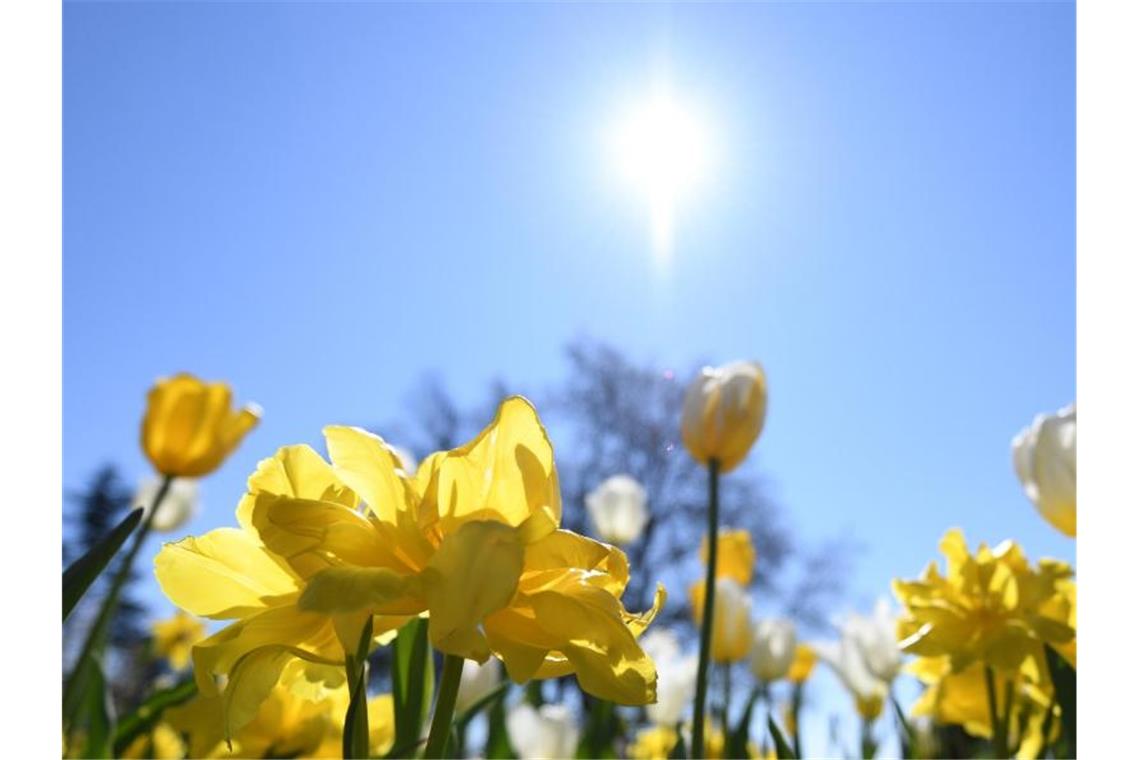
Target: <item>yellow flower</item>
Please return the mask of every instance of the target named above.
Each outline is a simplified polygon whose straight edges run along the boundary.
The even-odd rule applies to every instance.
[[[198,695],[188,703],[166,710],[165,721],[189,737],[189,756],[197,758],[260,757],[297,757],[338,758],[342,756],[342,725],[349,698],[347,687],[325,689],[306,682],[300,671],[295,669],[272,688],[252,719],[240,728],[230,739],[231,750],[224,736],[224,697]],[[368,700],[370,754],[381,757],[390,750],[394,737],[394,709],[391,694],[384,694]]]
[[[796,645],[794,657],[792,664],[787,675],[788,680],[794,683],[803,683],[808,679],[812,672],[817,660],[817,655],[810,645],[801,642]]]
[[[516,682],[574,674],[587,692],[623,704],[648,704],[655,699],[656,670],[636,641],[665,600],[660,587],[653,608],[640,616],[628,613],[619,601],[630,572],[621,550],[559,529],[561,505],[552,447],[532,405],[516,396],[503,402],[494,421],[468,445],[424,459],[414,478],[408,476],[381,438],[351,427],[328,427],[325,431],[332,466],[306,446],[288,447],[260,465],[237,511],[242,530],[226,529],[165,547],[156,563],[162,588],[176,603],[198,614],[239,620],[195,649],[195,665],[200,681],[228,674],[227,692],[248,683],[245,698],[230,697],[249,716],[276,673],[298,656],[318,667],[341,664],[369,615],[378,635],[394,630],[416,614],[429,613],[429,640],[440,651],[483,662],[493,652]],[[217,533],[228,547],[201,545]],[[212,572],[218,583],[203,583],[202,571]]]
[[[128,759],[179,760],[185,756],[186,748],[178,732],[165,723],[159,722],[152,730],[137,737],[123,750],[122,757]]]
[[[259,420],[261,410],[253,404],[237,410],[231,408],[232,391],[226,383],[207,383],[189,374],[184,373],[158,381],[149,392],[147,409],[141,427],[141,441],[144,452],[158,472],[164,475],[178,477],[196,477],[208,474],[218,468]]]
[[[949,657],[918,657],[907,668],[927,687],[910,711],[914,717],[928,716],[939,723],[960,725],[972,735],[990,740],[993,734],[984,662],[978,661],[959,672],[953,672]],[[1052,688],[1043,654],[1029,657],[1016,672],[995,672],[995,686],[999,715],[1005,715],[1008,708],[1006,701],[1007,688],[1012,680],[1014,692],[1013,716],[1009,722],[1013,747],[1018,747],[1017,757],[1035,758],[1045,743],[1044,725],[1049,709],[1054,710],[1054,720],[1048,741],[1055,741],[1060,731],[1060,710],[1052,701]],[[1018,734],[1022,725],[1026,727],[1023,735]]]
[[[752,581],[756,554],[748,531],[721,529],[718,534],[717,547],[717,564],[715,574],[717,578],[731,578],[746,588]],[[700,549],[700,559],[702,566],[707,566],[708,558],[708,535],[702,538]]]
[[[948,530],[939,546],[949,561],[945,578],[931,562],[920,581],[893,580],[893,589],[905,609],[897,627],[902,650],[921,656],[948,656],[955,673],[980,660],[998,670],[1016,671],[1026,658],[1039,652],[1043,642],[1060,646],[1072,641],[1075,632],[1069,621],[1071,611],[1064,584],[1073,576],[1068,564],[1044,558],[1034,567],[1026,559],[1019,546],[1008,540],[991,550],[983,543],[975,556],[970,554],[961,530]]]
[[[153,646],[156,654],[167,659],[173,669],[181,670],[189,664],[192,646],[205,638],[205,626],[197,619],[180,610],[170,618],[156,622],[152,628]]]
[[[749,655],[753,642],[751,615],[751,600],[746,590],[731,578],[716,579],[716,587],[710,647],[711,660],[719,663],[740,661]],[[703,582],[696,582],[690,586],[690,600],[695,623],[699,627],[702,621],[705,595]]]
[[[633,760],[664,760],[670,757],[676,747],[679,736],[675,727],[664,725],[647,727],[638,732],[634,740],[628,748],[627,755]],[[725,736],[723,730],[711,721],[706,721],[704,757],[710,760],[720,760],[725,755]],[[749,757],[757,757],[756,748],[750,744],[749,749]],[[691,734],[686,728],[684,736],[686,743],[691,742]]]
[[[686,391],[682,413],[681,430],[683,442],[694,459],[703,464],[716,459],[722,473],[729,472],[741,463],[760,434],[764,424],[767,402],[766,374],[757,362],[735,362],[718,368],[704,367]]]

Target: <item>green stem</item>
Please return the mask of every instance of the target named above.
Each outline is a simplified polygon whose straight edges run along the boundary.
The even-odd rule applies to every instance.
[[[346,678],[350,691],[350,702],[345,716],[342,740],[342,755],[346,760],[350,758],[368,758],[370,748],[370,734],[367,705],[367,653],[372,635],[371,617],[362,630],[361,641],[355,653],[346,652],[345,665]]]
[[[160,504],[165,497],[174,479],[170,476],[164,476],[149,510],[134,537],[133,542],[120,564],[95,621],[90,628],[72,672],[64,687],[63,700],[64,705],[72,704],[77,695],[75,691],[79,685],[78,674],[82,672],[83,663],[102,645],[111,619],[115,611],[121,590],[129,576],[135,559],[149,534],[154,517]]]
[[[800,728],[800,714],[802,706],[803,694],[803,686],[802,682],[797,682],[794,686],[792,700],[792,710],[794,725],[793,738],[793,747],[796,757],[802,757],[801,733]]]
[[[703,607],[696,692],[694,707],[694,719],[691,758],[704,758],[704,736],[705,708],[708,682],[711,639],[715,600],[718,533],[718,497],[719,463],[714,458],[708,461],[709,481],[708,536],[708,545],[704,603]]]
[[[730,673],[731,667],[731,663],[724,663],[721,669],[723,681],[723,716],[724,730],[727,737],[730,731],[729,709],[731,694]]]
[[[463,657],[447,654],[444,658],[435,708],[428,740],[423,757],[427,760],[436,760],[443,757],[449,735],[463,667]]]
[[[992,667],[987,665],[985,669],[985,678],[991,724],[992,740],[996,757],[1003,758],[1008,757],[1005,738],[1002,734],[1003,723],[1000,718],[1000,712],[997,697],[995,675]]]

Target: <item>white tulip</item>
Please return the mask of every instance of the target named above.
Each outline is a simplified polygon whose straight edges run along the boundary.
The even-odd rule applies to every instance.
[[[742,660],[748,656],[752,641],[751,600],[746,589],[731,578],[718,578],[715,583],[716,590],[710,647],[710,656],[713,662],[734,662]]]
[[[476,703],[496,689],[500,682],[499,664],[497,658],[491,657],[481,665],[473,660],[465,659],[457,694],[455,709],[457,715],[465,712]]]
[[[892,612],[889,601],[884,598],[879,598],[873,616],[850,615],[843,625],[844,634],[852,639],[863,659],[868,671],[877,678],[889,685],[897,676],[902,665],[902,653],[897,642],[897,616]]]
[[[865,720],[872,720],[877,717],[889,692],[889,683],[878,677],[869,666],[861,639],[867,631],[867,624],[858,622],[852,624],[853,616],[843,625],[840,641],[812,644],[819,658],[834,671],[855,702],[858,710]]]
[[[596,535],[606,542],[620,546],[632,543],[640,536],[649,518],[646,506],[647,496],[645,490],[637,480],[627,475],[615,475],[605,480],[585,497],[585,501]]]
[[[657,703],[646,706],[647,717],[653,724],[671,727],[682,721],[685,711],[691,704],[695,696],[698,663],[696,655],[683,655],[677,636],[669,629],[652,629],[639,642],[646,653],[656,665],[658,677],[657,684]]]
[[[537,709],[524,702],[513,707],[506,718],[511,745],[521,760],[560,760],[575,757],[579,738],[579,727],[571,710],[563,704],[546,704]]]
[[[1046,520],[1059,530],[1069,536],[1076,536],[1076,405],[1070,405],[1052,415],[1037,414],[1031,426],[1023,430],[1013,439],[1012,448],[1014,467],[1026,494]]]
[[[152,519],[151,526],[152,530],[163,533],[176,531],[197,513],[199,506],[198,480],[191,478],[174,478],[171,484]],[[141,484],[134,498],[134,505],[143,507],[149,512],[161,486],[161,479],[152,479]]]
[[[794,623],[785,619],[765,619],[757,622],[754,629],[751,659],[752,671],[761,682],[769,683],[781,679],[788,673],[795,656],[796,637]]]

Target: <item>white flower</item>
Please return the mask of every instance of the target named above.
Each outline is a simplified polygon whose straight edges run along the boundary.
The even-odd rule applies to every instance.
[[[716,590],[710,647],[710,656],[713,662],[734,662],[742,660],[748,656],[752,641],[751,598],[743,587],[731,578],[718,578],[715,583]]]
[[[751,657],[752,671],[760,681],[769,683],[779,680],[787,674],[795,655],[796,638],[794,623],[785,619],[764,619],[756,623],[754,632]]]
[[[198,480],[191,478],[174,478],[157,510],[151,524],[152,530],[163,533],[176,531],[197,513],[199,507]],[[141,484],[134,498],[134,504],[150,511],[161,484],[161,479],[152,479]]]
[[[585,501],[595,532],[603,541],[617,545],[625,545],[633,542],[640,536],[649,518],[646,506],[647,496],[644,488],[632,477],[624,474],[609,477],[586,496]]]
[[[579,738],[579,729],[573,713],[567,706],[560,704],[546,704],[537,709],[524,702],[513,707],[507,717],[507,725],[512,747],[522,760],[561,760],[575,757]]]
[[[455,710],[458,715],[465,712],[481,699],[498,687],[500,680],[498,660],[493,657],[481,665],[473,660],[465,659],[457,694]]]
[[[889,685],[897,676],[902,664],[902,653],[897,642],[897,617],[891,610],[889,601],[885,598],[879,598],[873,616],[850,615],[843,624],[844,635],[851,637],[863,659],[868,671],[877,678]]]
[[[672,727],[681,722],[685,711],[691,704],[695,696],[698,663],[696,655],[683,655],[677,636],[668,629],[657,628],[649,631],[640,641],[642,648],[655,664],[657,669],[657,703],[646,706],[647,717],[655,724]]]
[[[1076,405],[1070,405],[1052,415],[1037,414],[1031,426],[1023,430],[1013,439],[1012,448],[1014,467],[1026,494],[1046,520],[1068,536],[1076,536]]]
[[[899,657],[892,627],[889,646],[883,634],[886,628],[880,628],[890,611],[881,605],[876,612],[876,619],[851,615],[841,626],[841,639],[837,642],[824,642],[813,645],[820,659],[832,669],[853,698],[861,716],[868,721],[877,717],[889,692],[890,681],[897,674],[899,663],[893,659]],[[891,675],[891,679],[881,678],[874,670],[885,675]],[[871,667],[869,660],[875,660],[875,670]]]

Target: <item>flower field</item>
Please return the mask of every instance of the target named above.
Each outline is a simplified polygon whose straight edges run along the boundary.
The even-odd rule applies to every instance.
[[[414,461],[405,449],[359,427],[328,425],[323,450],[295,444],[264,452],[243,493],[232,493],[233,519],[197,536],[180,531],[196,502],[198,481],[216,471],[260,422],[257,405],[235,406],[230,386],[182,373],[156,383],[141,410],[140,443],[157,479],[139,491],[144,506],[104,530],[63,570],[63,621],[81,606],[92,610],[63,672],[63,757],[717,758],[806,757],[802,732],[813,679],[825,668],[838,677],[861,728],[859,746],[843,747],[845,757],[1073,757],[1076,752],[1076,585],[1074,567],[1054,559],[1028,556],[1015,540],[975,543],[949,525],[919,577],[898,576],[875,607],[838,620],[830,637],[803,636],[795,619],[753,614],[765,567],[753,532],[723,520],[722,493],[762,439],[768,408],[768,378],[756,361],[705,368],[687,384],[675,429],[685,452],[703,471],[702,536],[693,536],[691,551],[703,571],[679,591],[689,619],[667,622],[661,614],[670,595],[651,567],[635,566],[626,551],[660,517],[648,495],[656,485],[623,473],[599,472],[581,504],[566,501],[542,411],[524,397],[507,395],[471,440]],[[1012,440],[1012,472],[1042,519],[1069,537],[1076,534],[1075,471],[1076,411],[1071,407],[1036,419]],[[149,632],[140,693],[112,695],[108,656],[124,608],[123,589],[135,572],[152,573],[177,612]],[[625,598],[634,577],[649,585],[651,604],[631,608]],[[152,531],[173,534],[154,557],[141,550]],[[570,511],[583,512],[588,535],[565,528]],[[898,695],[902,680],[918,685],[918,699],[906,704]]]

